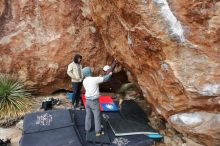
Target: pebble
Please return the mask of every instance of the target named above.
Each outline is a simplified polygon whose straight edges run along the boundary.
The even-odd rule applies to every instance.
[[[19,121],[16,125],[16,128],[20,129],[18,130],[23,130],[23,120]]]
[[[167,143],[171,143],[171,141],[170,137],[166,136],[164,136],[164,143],[169,144]]]

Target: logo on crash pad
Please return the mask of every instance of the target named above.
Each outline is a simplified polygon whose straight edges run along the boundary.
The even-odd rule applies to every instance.
[[[113,103],[101,103],[101,108],[102,106],[103,111],[118,111],[118,109],[117,105],[116,105]]]
[[[39,125],[46,126],[50,126],[50,125],[52,122],[52,115],[51,115],[47,113],[45,113],[45,114],[37,116],[36,124]]]
[[[114,108],[113,105],[109,104],[108,104],[105,106],[109,109],[113,109]]]

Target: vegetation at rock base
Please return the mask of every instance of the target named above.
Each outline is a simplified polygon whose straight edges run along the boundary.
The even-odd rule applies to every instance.
[[[10,118],[14,118],[22,116],[26,112],[29,110],[32,103],[32,100],[29,98],[31,95],[29,91],[25,88],[24,82],[16,78],[12,75],[4,74],[0,74],[0,120]]]

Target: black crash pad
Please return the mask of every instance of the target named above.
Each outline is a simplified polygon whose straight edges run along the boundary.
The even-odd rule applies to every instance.
[[[154,140],[153,140],[149,138],[145,135],[137,135],[119,136],[117,136],[116,137],[108,123],[107,125],[106,123],[106,127],[104,126],[105,127],[107,132],[104,133],[107,133],[110,139],[111,144],[103,144],[106,146],[114,146],[123,145],[123,144],[127,146],[152,146],[150,145],[154,144]],[[83,140],[84,145],[89,146],[94,146],[94,145],[93,143],[89,142],[86,141],[85,122],[85,114],[86,116],[85,110],[75,110],[73,111],[76,125]],[[102,112],[103,117],[107,116],[113,118],[121,117],[121,115],[117,112]],[[96,145],[100,145],[98,144],[94,144]],[[107,114],[109,115],[106,115]]]
[[[23,125],[24,125],[23,133],[22,137],[20,141],[20,146],[63,146],[61,145],[70,146],[80,146],[82,145],[80,139],[76,126],[73,120],[72,115],[68,110],[62,109],[58,109],[60,110],[51,110],[49,111],[32,113],[25,116]]]
[[[20,146],[63,146],[61,145],[70,146],[81,146],[81,144],[73,128],[67,127],[65,128],[57,129],[48,131],[40,132],[41,133],[24,134],[21,139],[20,144]]]
[[[133,100],[124,100],[121,105],[121,109],[120,112],[124,119],[125,118],[127,120],[135,121],[139,123],[146,124],[144,123],[149,122],[145,113],[137,103]]]
[[[43,112],[39,112],[27,114],[24,119],[23,130],[24,133],[32,133],[37,132],[44,131],[52,129],[74,125],[74,121],[71,119],[69,111],[64,109],[60,109],[58,110],[51,110]]]
[[[108,119],[108,121],[113,131],[116,136],[130,135],[143,134],[154,134],[158,133],[158,132],[146,124],[138,123],[134,121],[131,121],[120,118],[116,119],[110,119],[112,118]]]
[[[107,128],[108,132],[111,142],[111,146],[152,146],[155,142],[154,140],[149,138],[145,135],[133,135],[119,136],[115,136],[115,135],[112,130],[110,126],[110,125],[107,124]]]
[[[96,136],[95,133],[95,131],[90,131],[92,132],[86,133],[86,141],[93,143],[108,144],[110,144],[110,141],[107,131],[105,131],[105,134],[100,136]]]
[[[148,134],[157,133],[157,131],[155,130],[146,123],[150,120],[148,120],[146,115],[139,105],[133,100],[124,100],[122,103],[120,112],[118,113],[105,113],[109,118],[108,117],[108,121],[113,131],[116,135],[117,136],[127,135],[140,134]]]
[[[86,133],[86,141],[94,143],[109,144],[110,144],[110,141],[108,133],[106,127],[107,129],[106,123],[103,119],[101,122],[101,123],[103,126],[102,130],[104,131],[104,135],[98,136],[95,135],[95,131],[93,130],[90,132]]]
[[[103,129],[105,134],[101,136],[97,137],[98,136],[95,136],[94,126],[94,122],[92,119],[92,131],[88,133],[85,132],[85,119],[86,113],[84,109],[84,111],[80,110],[75,110],[73,111],[75,122],[79,131],[83,131],[81,132],[81,136],[84,137],[84,135],[86,135],[84,139],[84,140],[88,141],[86,143],[91,143],[106,144],[110,144],[110,141],[107,130],[106,129],[106,122],[101,118],[102,119],[101,122],[102,126],[103,124]],[[87,145],[89,144],[85,144]]]

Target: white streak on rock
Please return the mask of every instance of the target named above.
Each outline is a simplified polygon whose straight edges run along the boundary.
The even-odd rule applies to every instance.
[[[181,24],[174,15],[170,9],[170,8],[167,1],[165,0],[154,0],[154,2],[160,6],[160,9],[161,13],[168,25],[169,31],[170,31],[170,35],[175,38],[182,43],[186,41],[184,35],[184,31]]]
[[[156,107],[156,111],[160,114],[162,114],[161,110],[157,108]]]
[[[212,96],[219,95],[220,93],[220,84],[207,84],[203,86],[200,92],[200,94],[207,96]]]
[[[195,125],[201,123],[203,120],[200,114],[199,114],[195,112],[196,113],[187,113],[177,114],[170,117],[171,121],[174,123],[182,123],[186,125]]]

